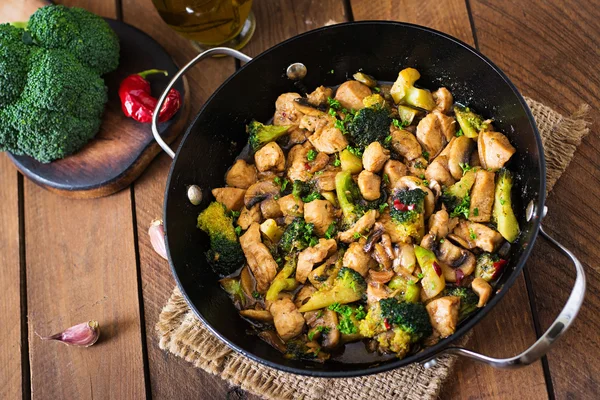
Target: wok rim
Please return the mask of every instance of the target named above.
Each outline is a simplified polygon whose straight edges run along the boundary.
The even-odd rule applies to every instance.
[[[517,279],[530,256],[538,236],[541,222],[541,211],[544,207],[546,196],[546,164],[544,150],[537,125],[529,107],[521,94],[506,74],[487,57],[471,46],[454,37],[434,29],[415,24],[391,21],[369,20],[356,22],[347,22],[319,28],[296,35],[262,52],[236,71],[221,84],[205,102],[188,127],[177,149],[171,165],[165,189],[163,212],[166,247],[169,265],[177,285],[190,308],[209,330],[213,334],[235,351],[261,364],[281,371],[298,375],[327,378],[346,378],[364,376],[390,371],[402,367],[436,358],[439,353],[461,338],[486,316],[502,299]],[[478,57],[501,77],[515,95],[526,114],[533,131],[539,155],[540,183],[535,204],[536,212],[532,222],[531,240],[526,244],[520,259],[502,287],[484,307],[462,324],[453,335],[440,341],[435,345],[424,349],[408,357],[353,371],[324,371],[291,367],[267,360],[251,353],[229,341],[206,320],[190,299],[179,278],[172,260],[168,238],[167,207],[173,172],[182,148],[191,132],[207,106],[234,77],[241,73],[250,65],[269,53],[296,40],[322,31],[357,25],[390,25],[423,31],[439,36],[456,44]]]

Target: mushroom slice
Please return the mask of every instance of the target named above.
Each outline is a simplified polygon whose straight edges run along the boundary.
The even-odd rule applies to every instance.
[[[309,337],[315,338],[322,337],[321,346],[326,349],[331,349],[335,347],[339,344],[341,335],[338,326],[338,318],[337,313],[329,309],[325,309],[318,318],[311,318],[309,321],[309,325],[312,329],[309,330]]]
[[[250,208],[256,204],[274,196],[280,192],[280,187],[271,180],[266,180],[255,183],[251,186],[245,192],[244,199],[245,207]]]
[[[273,318],[272,314],[268,311],[264,310],[259,310],[250,309],[246,310],[241,310],[240,313],[241,316],[262,322],[269,323],[273,322]]]
[[[476,143],[471,139],[465,136],[461,136],[452,141],[452,145],[449,151],[448,164],[448,168],[454,179],[459,180],[463,175],[463,166],[469,163],[472,153],[476,146]]]
[[[309,102],[307,98],[300,97],[295,99],[293,103],[296,110],[306,115],[313,116],[320,116],[324,114],[327,110],[326,106],[315,105]]]
[[[378,271],[373,270],[369,270],[369,276],[371,281],[384,284],[390,281],[395,275],[394,271],[390,270]]]
[[[481,278],[477,277],[472,281],[471,286],[472,290],[479,296],[479,301],[477,305],[480,308],[485,306],[491,295],[492,291],[492,287],[488,282]]]

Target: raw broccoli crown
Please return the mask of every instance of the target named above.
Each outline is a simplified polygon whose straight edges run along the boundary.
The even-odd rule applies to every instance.
[[[310,246],[314,246],[318,242],[318,238],[314,234],[314,224],[310,223],[306,223],[302,217],[296,217],[286,228],[278,244],[279,248],[286,254],[291,252],[294,250],[302,250]]]
[[[244,255],[234,229],[232,217],[228,215],[225,206],[218,202],[212,202],[206,209],[199,214],[197,222],[198,227],[209,235],[210,239],[210,249],[207,253],[208,260],[215,271],[220,274],[225,275],[229,274],[236,270],[244,260]]]
[[[67,113],[81,118],[100,118],[107,100],[107,89],[102,78],[92,70],[84,66],[71,54],[63,50],[47,50],[39,48],[32,52],[29,63],[30,69],[27,75],[27,81],[22,95],[34,106],[38,108]]]
[[[289,130],[290,126],[274,125],[265,125],[257,121],[253,120],[247,125],[246,130],[249,135],[249,142],[253,151],[257,151],[266,144],[276,140],[285,134]]]
[[[362,276],[356,271],[350,268],[346,267],[342,267],[338,273],[334,285],[347,288],[350,288],[356,292],[360,293],[364,293],[366,290],[366,284]]]
[[[373,142],[378,141],[383,144],[385,139],[389,134],[390,126],[392,119],[387,109],[383,107],[366,107],[358,111],[351,122],[348,129],[350,135],[355,144],[364,148]]]
[[[31,16],[28,25],[28,30],[36,43],[41,46],[48,49],[63,49],[71,53],[83,64],[91,68],[101,75],[116,69],[118,65],[120,48],[117,36],[104,19],[84,9],[50,5],[39,9]]]
[[[395,221],[403,224],[415,222],[418,217],[424,210],[424,200],[426,193],[418,187],[417,189],[407,190],[400,190],[395,192],[392,198],[392,205],[390,209],[390,215]]]
[[[461,321],[477,309],[477,305],[479,301],[479,297],[472,289],[465,287],[447,287],[444,291],[444,296],[455,296],[460,298],[459,319]]]
[[[380,299],[381,313],[381,317],[389,323],[394,325],[411,335],[411,341],[415,342],[423,338],[430,336],[433,332],[428,312],[422,303],[413,303],[401,302],[394,298]]]
[[[21,94],[26,82],[27,72],[27,61],[31,46],[28,46],[23,40],[24,30],[13,26],[9,24],[0,24],[0,106],[14,102]],[[0,140],[0,147],[2,143]]]

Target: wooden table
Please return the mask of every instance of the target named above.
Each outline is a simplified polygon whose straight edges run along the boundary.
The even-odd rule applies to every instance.
[[[251,396],[159,349],[154,328],[160,311],[175,284],[166,262],[153,253],[146,232],[151,220],[161,215],[164,187],[171,159],[162,154],[132,187],[110,197],[93,200],[68,200],[46,191],[21,176],[4,154],[0,154],[0,399],[35,398],[68,399],[107,398],[139,399],[246,398]],[[252,56],[287,38],[332,22],[375,19],[406,21],[442,30],[480,49],[507,73],[522,92],[568,115],[584,103],[592,105],[592,133],[583,141],[574,159],[548,199],[549,213],[545,220],[545,228],[577,254],[586,266],[588,277],[588,297],[576,323],[550,354],[530,367],[514,371],[500,371],[469,361],[460,362],[454,381],[445,386],[442,398],[598,398],[600,369],[600,307],[599,288],[600,228],[600,137],[597,127],[600,104],[600,48],[600,5],[591,1],[568,5],[560,0],[503,1],[465,0],[406,0],[398,1],[348,0],[255,0],[257,32],[244,51]],[[494,356],[513,356],[527,347],[549,325],[566,300],[575,274],[565,259],[543,240],[539,240],[523,274],[502,302],[474,330],[473,349]],[[153,35],[182,65],[197,53],[191,45],[164,25],[149,0],[65,0],[64,4],[81,6],[103,16],[121,19]],[[205,99],[237,68],[233,59],[211,59],[188,74],[194,109],[199,109]],[[99,319],[104,339],[97,346],[84,350],[41,341],[35,333],[47,334],[89,319]],[[10,5],[0,5],[0,20],[10,14]],[[31,7],[30,1],[15,0],[11,7]]]

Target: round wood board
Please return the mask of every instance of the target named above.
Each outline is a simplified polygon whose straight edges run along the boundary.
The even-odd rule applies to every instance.
[[[148,78],[152,85],[152,92],[155,97],[159,97],[171,78],[179,69],[170,56],[154,39],[138,29],[119,21],[105,19],[120,38],[120,63],[118,69],[104,76],[105,83],[108,88],[108,101],[106,105],[100,130],[94,138],[79,151],[63,159],[44,164],[28,156],[18,156],[10,154],[10,158],[22,173],[40,186],[64,196],[75,198],[91,198],[107,196],[123,189],[131,184],[145,169],[153,158],[162,151],[153,138],[150,124],[139,123],[123,114],[118,93],[120,82],[128,75],[152,68],[167,70],[170,76],[155,75]],[[185,77],[174,86],[182,95],[182,107],[172,119],[159,125],[160,134],[167,143],[171,143],[183,129],[188,119],[190,107],[188,86]]]

